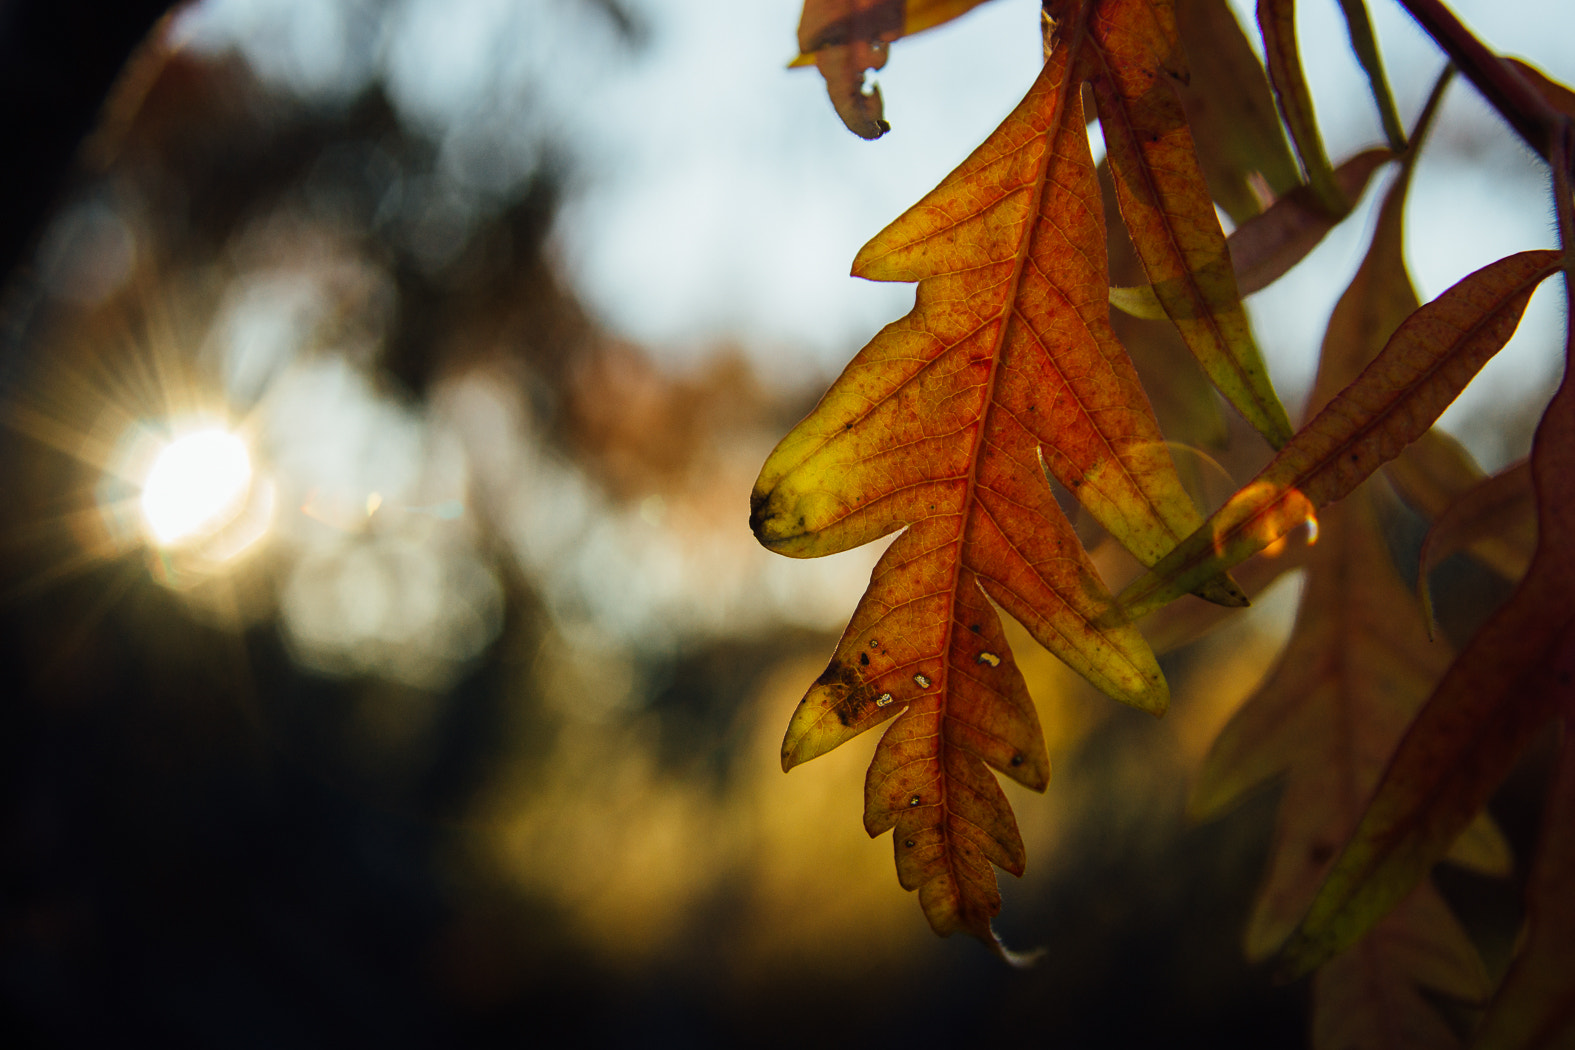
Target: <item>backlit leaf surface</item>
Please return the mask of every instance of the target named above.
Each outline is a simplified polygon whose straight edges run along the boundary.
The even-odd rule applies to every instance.
[[[1226,240],[1240,295],[1246,296],[1266,288],[1309,254],[1338,222],[1323,210],[1307,187],[1298,187],[1274,202],[1269,208],[1241,224]],[[1335,170],[1335,179],[1352,201],[1359,198],[1375,171],[1394,156],[1386,149],[1370,149],[1352,158]],[[1144,318],[1164,318],[1163,309],[1150,286],[1111,287],[1111,304],[1132,315]]]
[[[1300,184],[1299,170],[1287,144],[1262,63],[1249,42],[1227,0],[1177,0],[1176,11],[1178,27],[1187,52],[1190,76],[1181,96],[1203,169],[1214,198],[1238,225],[1263,210],[1254,179],[1276,198]]]
[[[1068,1],[1050,4],[1060,38],[1069,41],[1092,85],[1120,211],[1156,298],[1209,378],[1233,406],[1276,448],[1289,440],[1291,429],[1285,412],[1273,390],[1242,306],[1230,257],[1173,82],[1187,76],[1170,0],[1113,0],[1085,6]],[[1087,34],[1079,33],[1085,9],[1087,13]]]
[[[1120,595],[1131,617],[1138,617],[1236,564],[1303,523],[1317,509],[1344,497],[1376,469],[1422,435],[1513,332],[1534,289],[1559,266],[1560,253],[1543,250],[1518,253],[1478,270],[1409,317],[1370,366],[1326,406],[1262,472],[1239,491],[1194,535]]]
[[[883,104],[878,86],[864,91],[864,72],[885,67],[889,46],[894,40],[938,25],[962,15],[986,0],[805,0],[798,32],[799,56],[791,65],[798,66],[815,62],[826,81],[828,94],[839,116],[850,130],[864,139],[875,139],[891,129],[883,117]]]
[[[1332,216],[1343,216],[1349,209],[1349,202],[1334,179],[1331,165],[1318,128],[1311,95],[1302,68],[1296,32],[1295,0],[1258,0],[1256,12],[1265,47],[1266,68],[1282,115],[1306,174],[1306,181],[1320,205]]]
[[[1101,4],[1103,23],[1084,5],[1059,22],[1060,42],[1025,100],[968,160],[860,252],[853,272],[868,279],[918,281],[915,308],[860,351],[813,412],[784,438],[763,467],[752,497],[752,527],[766,547],[801,558],[836,552],[903,530],[882,558],[828,668],[799,704],[783,746],[787,769],[897,715],[877,750],[866,787],[866,826],[873,835],[893,827],[900,879],[917,890],[933,928],[944,934],[961,928],[995,944],[989,923],[1001,903],[990,863],[1020,873],[1023,849],[1010,810],[987,766],[1041,790],[1049,767],[1032,706],[1001,632],[994,606],[1007,610],[1038,640],[1106,693],[1144,710],[1163,712],[1169,693],[1147,644],[1133,626],[1117,621],[1110,598],[1057,504],[1044,475],[1058,479],[1140,562],[1153,564],[1199,524],[1129,359],[1110,329],[1102,204],[1077,95],[1078,71],[1104,77],[1106,52],[1094,35],[1154,10],[1141,0]],[[1216,601],[1243,602],[1233,583],[1206,580],[1199,589]],[[1134,53],[1154,63],[1174,49],[1148,38]],[[1151,65],[1146,80],[1168,94],[1162,71]]]

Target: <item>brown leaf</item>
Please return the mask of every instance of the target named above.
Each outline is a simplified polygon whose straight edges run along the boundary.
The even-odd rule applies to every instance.
[[[1482,268],[1409,316],[1374,361],[1327,405],[1268,465],[1197,532],[1119,596],[1131,617],[1138,617],[1235,565],[1306,521],[1313,510],[1341,499],[1376,469],[1421,435],[1513,333],[1534,289],[1559,267],[1558,251],[1525,251]]]
[[[1336,223],[1320,208],[1310,188],[1299,186],[1277,200],[1263,213],[1239,226],[1228,240],[1232,261],[1242,295],[1248,295],[1267,287],[1307,256]],[[1352,157],[1335,170],[1334,177],[1343,194],[1352,202],[1360,198],[1375,171],[1395,156],[1386,149],[1370,149]]]
[[[1526,887],[1527,936],[1471,1044],[1474,1050],[1562,1050],[1575,1044],[1575,896],[1569,892],[1575,878],[1575,760],[1575,739],[1568,710],[1563,723],[1559,756],[1544,809],[1538,847]]]
[[[848,128],[863,139],[876,139],[891,129],[883,117],[883,104],[878,86],[864,92],[864,73],[885,67],[890,44],[897,39],[941,24],[969,11],[986,0],[805,0],[798,32],[800,55],[791,65],[800,66],[813,61],[822,72],[833,107]]]
[[[1575,117],[1575,92],[1568,87],[1548,77],[1533,65],[1516,58],[1505,58],[1504,61],[1529,82],[1536,91],[1556,110],[1566,116]]]
[[[1301,66],[1295,28],[1295,0],[1257,0],[1257,18],[1264,41],[1267,71],[1282,115],[1306,174],[1306,181],[1319,205],[1332,217],[1341,217],[1350,210],[1350,203],[1337,184],[1319,132],[1311,96]]]
[[[1432,611],[1429,580],[1431,572],[1450,555],[1467,550],[1477,559],[1511,582],[1519,581],[1529,567],[1536,545],[1535,500],[1528,461],[1523,461],[1461,493],[1435,521],[1422,545],[1417,583],[1421,601],[1431,621]]]
[[[1176,19],[1186,50],[1191,76],[1179,92],[1211,194],[1238,226],[1263,210],[1254,182],[1259,179],[1276,198],[1290,191],[1300,183],[1299,170],[1287,144],[1262,63],[1253,50],[1227,0],[1177,0]]]
[[[1351,943],[1417,884],[1484,803],[1531,739],[1557,711],[1575,705],[1575,447],[1575,370],[1569,370],[1538,428],[1530,463],[1538,500],[1538,546],[1531,567],[1512,596],[1473,637],[1404,738],[1362,820],[1283,956],[1287,970],[1304,973]]]
[[[1464,930],[1431,885],[1418,887],[1361,942],[1320,969],[1313,979],[1312,1047],[1321,1050],[1458,1050],[1459,1038],[1422,993],[1422,989],[1467,1003],[1484,1001],[1492,986]]]
[[[1208,756],[1191,801],[1192,813],[1203,818],[1222,811],[1273,776],[1287,775],[1270,869],[1248,927],[1248,957],[1263,960],[1279,947],[1305,912],[1339,848],[1352,831],[1392,749],[1452,659],[1448,648],[1431,642],[1411,593],[1394,568],[1365,489],[1323,515],[1318,542],[1306,555],[1308,574],[1295,629],[1277,668],[1222,731]]]

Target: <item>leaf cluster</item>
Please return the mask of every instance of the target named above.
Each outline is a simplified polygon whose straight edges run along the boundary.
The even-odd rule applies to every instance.
[[[786,770],[889,720],[866,779],[865,826],[872,836],[892,830],[899,875],[939,934],[964,929],[1010,958],[990,926],[1001,905],[994,866],[1021,875],[1026,851],[994,772],[1044,791],[1050,767],[1032,700],[1005,639],[1001,611],[1112,699],[1162,715],[1169,689],[1138,621],[1189,593],[1230,609],[1261,587],[1292,563],[1309,574],[1296,625],[1280,664],[1219,735],[1199,776],[1191,808],[1211,816],[1271,779],[1285,782],[1278,836],[1247,935],[1247,954],[1314,978],[1316,1046],[1457,1046],[1461,1040],[1423,991],[1486,1006],[1471,1046],[1556,1047],[1575,1041],[1575,859],[1567,830],[1575,814],[1575,752],[1565,731],[1528,888],[1525,944],[1496,992],[1471,942],[1427,879],[1440,858],[1501,875],[1513,862],[1483,805],[1536,734],[1575,713],[1575,389],[1569,376],[1545,410],[1529,461],[1488,479],[1433,423],[1514,332],[1535,289],[1571,264],[1575,95],[1526,64],[1494,55],[1437,0],[1400,0],[1485,98],[1548,161],[1562,245],[1492,261],[1423,304],[1404,265],[1403,232],[1409,178],[1450,75],[1448,67],[1410,133],[1402,125],[1363,0],[1340,3],[1387,140],[1336,165],[1326,153],[1300,61],[1293,0],[1257,0],[1262,62],[1224,0],[1043,0],[1044,68],[1019,105],[954,172],[862,249],[854,275],[917,284],[914,310],[879,332],[765,462],[751,498],[751,527],[765,546],[796,558],[828,555],[896,532],[827,667],[794,712],[782,750]],[[1168,322],[1195,368],[1273,451],[1267,465],[1206,517],[1189,496],[1131,356],[1113,326],[1111,310]],[[1375,171],[1395,166],[1366,257],[1330,318],[1304,423],[1294,428],[1270,381],[1240,298],[1277,280],[1348,215]],[[806,0],[796,64],[817,64],[843,122],[866,139],[887,132],[880,93],[863,86],[897,39],[963,14],[982,0]],[[1457,656],[1432,635],[1427,573],[1454,551],[1467,551],[1517,586]],[[1060,485],[1145,571],[1113,595],[1057,502]],[[1432,523],[1414,594],[1388,552],[1380,521],[1397,494]],[[1111,286],[1107,194],[1141,267],[1143,284]],[[1317,543],[1272,565],[1262,555],[1305,527]],[[1084,123],[1097,114],[1108,153],[1096,169]],[[1213,411],[1213,394],[1189,394],[1197,413]],[[1236,224],[1227,238],[1216,205]]]

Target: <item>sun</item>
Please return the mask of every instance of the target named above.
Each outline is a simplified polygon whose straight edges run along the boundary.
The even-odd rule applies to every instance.
[[[217,426],[184,434],[163,447],[156,455],[144,480],[139,501],[145,527],[151,540],[159,547],[181,546],[207,539],[225,528],[244,510],[253,481],[253,468],[245,443],[234,434]]]

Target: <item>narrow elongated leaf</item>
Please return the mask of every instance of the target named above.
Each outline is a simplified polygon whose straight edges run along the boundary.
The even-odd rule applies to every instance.
[[[1306,972],[1350,944],[1416,885],[1484,803],[1531,739],[1559,711],[1575,705],[1575,457],[1575,370],[1568,370],[1559,391],[1544,413],[1534,442],[1531,466],[1538,502],[1538,548],[1531,567],[1512,596],[1473,637],[1403,739],[1361,821],[1284,954],[1283,963],[1290,972]]]
[[[1391,148],[1398,152],[1406,148],[1406,140],[1379,53],[1376,39],[1364,0],[1339,0],[1345,18],[1352,47],[1368,78],[1372,94],[1379,111],[1382,125]]]
[[[1272,387],[1240,300],[1230,259],[1178,96],[1171,82],[1186,75],[1170,0],[1108,0],[1091,5],[1085,46],[1077,49],[1092,84],[1120,210],[1154,293],[1204,371],[1233,406],[1275,447],[1282,446],[1292,434],[1288,419]],[[1065,21],[1081,14],[1070,1],[1054,5]]]
[[[1338,186],[1319,131],[1311,96],[1301,65],[1295,26],[1295,0],[1258,0],[1256,12],[1264,43],[1267,71],[1282,115],[1306,175],[1306,182],[1318,202],[1330,216],[1341,217],[1349,211],[1350,203]]]
[[[1322,515],[1317,542],[1302,555],[1308,571],[1295,626],[1278,666],[1216,738],[1191,799],[1193,814],[1206,817],[1234,803],[1272,777],[1283,777],[1285,785],[1269,867],[1244,938],[1249,959],[1262,960],[1279,948],[1309,906],[1339,848],[1353,830],[1391,752],[1452,659],[1448,647],[1431,643],[1422,617],[1390,557],[1376,509],[1387,490],[1363,486]],[[1447,1026],[1419,992],[1422,987],[1463,997],[1486,998],[1488,980],[1470,942],[1431,888],[1423,888],[1353,951],[1323,967],[1314,984],[1314,1050],[1456,1046]],[[1325,403],[1378,353],[1417,302],[1403,259],[1403,215],[1413,153],[1384,201],[1370,251],[1334,312],[1324,342],[1311,407]],[[1489,846],[1474,859],[1495,859]],[[1496,829],[1486,826],[1485,841],[1496,839]]]
[[[904,528],[881,561],[827,669],[798,706],[783,744],[783,765],[789,769],[896,715],[880,744],[866,786],[866,825],[873,834],[893,826],[903,884],[917,888],[931,926],[943,934],[961,928],[995,944],[988,923],[1000,906],[990,862],[1020,871],[1021,849],[1013,819],[986,765],[1040,790],[1049,772],[1041,736],[991,603],[1006,610],[1043,644],[1109,694],[1148,711],[1163,711],[1169,694],[1153,656],[1134,627],[1111,621],[1112,602],[1053,497],[1044,472],[1063,482],[1134,555],[1151,565],[1201,519],[1183,489],[1130,362],[1109,329],[1105,236],[1096,179],[1071,68],[1079,49],[1075,42],[1055,52],[1024,101],[970,158],[859,253],[854,273],[873,279],[919,281],[914,310],[862,349],[812,413],[784,438],[762,469],[752,497],[752,528],[772,550],[804,558],[843,550]],[[1220,588],[1215,597],[1240,602],[1239,593]]]
[[[1247,295],[1267,287],[1307,256],[1336,224],[1321,210],[1308,187],[1297,187],[1278,200],[1262,214],[1238,227],[1227,240],[1241,293]],[[1395,156],[1385,149],[1370,149],[1356,155],[1340,165],[1334,173],[1337,184],[1349,200],[1358,201],[1376,171]]]
[[[1433,569],[1453,554],[1467,549],[1480,561],[1511,582],[1518,581],[1529,566],[1536,545],[1535,500],[1528,461],[1522,461],[1464,492],[1437,518],[1422,545],[1417,582],[1419,597],[1431,621],[1432,611],[1429,578]]]
[[[897,39],[933,27],[960,16],[986,0],[805,0],[798,32],[800,55],[790,64],[795,67],[815,63],[826,81],[828,94],[838,115],[849,129],[862,138],[875,139],[891,129],[883,117],[883,103],[878,86],[864,91],[864,72],[884,68],[890,44]]]
[[[1211,194],[1238,226],[1263,210],[1256,185],[1264,185],[1276,199],[1300,183],[1299,169],[1286,141],[1263,65],[1253,50],[1227,0],[1177,0],[1176,9],[1178,28],[1186,50],[1191,75],[1180,94]]]
[[[1337,222],[1320,207],[1308,188],[1299,186],[1258,215],[1241,224],[1226,240],[1240,295],[1246,296],[1267,287],[1297,264],[1318,245]],[[1370,149],[1352,158],[1336,169],[1335,179],[1351,200],[1359,199],[1375,171],[1394,156],[1385,149]],[[1111,304],[1134,316],[1155,319],[1165,316],[1163,309],[1150,286],[1110,288]]]
[[[1575,878],[1575,760],[1575,737],[1570,720],[1575,711],[1566,709],[1559,755],[1543,814],[1537,852],[1526,887],[1527,937],[1472,1041],[1473,1050],[1559,1050],[1575,1045],[1575,897],[1569,890]]]
[[[1377,468],[1426,431],[1477,372],[1511,338],[1534,288],[1558,268],[1560,253],[1546,250],[1519,253],[1480,269],[1410,316],[1373,362],[1317,415],[1261,472],[1172,553],[1123,592],[1120,600],[1134,618],[1192,589],[1301,525],[1318,508],[1342,498]]]

